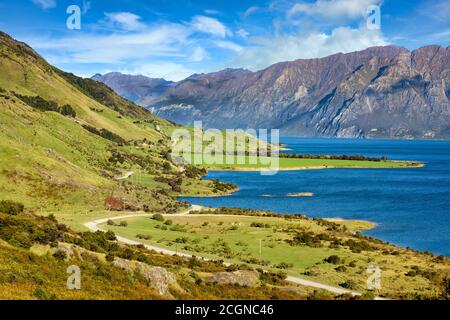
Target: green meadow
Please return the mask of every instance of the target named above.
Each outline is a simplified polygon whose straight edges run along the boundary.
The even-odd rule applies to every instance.
[[[419,276],[413,278],[404,275],[415,267],[425,270],[432,270],[444,273],[445,265],[438,265],[431,258],[378,241],[355,239],[355,229],[367,229],[375,226],[368,222],[334,220],[338,223],[308,219],[217,214],[211,214],[211,209],[208,214],[164,215],[164,221],[157,221],[149,217],[135,217],[122,220],[114,220],[114,225],[105,223],[100,227],[113,231],[119,235],[145,243],[179,252],[187,253],[197,256],[239,264],[246,264],[253,267],[285,272],[290,275],[306,278],[327,284],[344,287],[362,292],[366,289],[367,269],[370,265],[376,265],[383,269],[383,285],[379,294],[394,297],[401,295],[432,294],[434,289],[429,279]],[[291,242],[297,235],[306,235],[301,238],[305,242],[295,244]],[[331,263],[325,261],[331,256],[337,256],[339,261]],[[367,246],[361,251],[358,242],[363,242]],[[127,226],[119,226],[120,221],[126,221]]]

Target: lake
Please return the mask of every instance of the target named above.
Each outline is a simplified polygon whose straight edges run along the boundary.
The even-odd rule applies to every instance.
[[[417,160],[427,163],[424,168],[396,169],[335,169],[288,171],[281,171],[272,176],[262,175],[258,172],[213,171],[208,174],[207,179],[218,179],[235,184],[241,189],[231,196],[211,198],[199,197],[186,197],[180,198],[194,204],[216,207],[225,206],[269,210],[279,213],[293,213],[304,214],[310,217],[338,217],[352,219],[368,220],[378,224],[377,228],[363,233],[398,245],[450,256],[450,141],[334,139],[283,137],[279,140],[289,148],[288,153],[319,154],[360,154],[372,157],[379,157],[384,155],[393,160]],[[314,197],[290,197],[286,194],[297,192],[314,192]]]

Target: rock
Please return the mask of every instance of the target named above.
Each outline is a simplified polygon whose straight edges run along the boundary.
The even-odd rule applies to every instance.
[[[164,268],[160,267],[156,267],[150,266],[144,263],[136,261],[132,261],[120,258],[115,257],[113,264],[118,267],[131,272],[139,272],[143,277],[149,281],[150,285],[156,289],[158,293],[164,296],[172,297],[169,291],[170,286],[177,285],[176,277],[173,273],[169,272]]]
[[[239,270],[232,272],[217,272],[212,275],[205,278],[205,281],[210,283],[227,284],[237,284],[242,286],[251,287],[256,286],[259,282],[259,274],[257,271],[243,270]]]
[[[66,254],[67,258],[64,260],[69,260],[75,257],[81,260],[83,260],[81,252],[86,251],[86,250],[78,246],[65,243],[58,243],[58,246],[54,248],[51,248],[51,253],[53,254],[58,251],[62,251]]]

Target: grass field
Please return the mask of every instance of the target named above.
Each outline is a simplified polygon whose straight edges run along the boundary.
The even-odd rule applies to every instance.
[[[371,265],[378,265],[383,271],[383,284],[380,293],[389,296],[424,294],[432,294],[435,288],[428,279],[420,276],[411,277],[404,275],[413,268],[429,269],[442,274],[449,271],[448,266],[435,264],[432,259],[411,251],[397,248],[387,244],[376,244],[377,250],[354,252],[345,246],[333,246],[331,241],[323,241],[312,246],[306,245],[291,245],[285,240],[290,240],[296,232],[311,232],[315,234],[337,235],[315,221],[310,219],[298,219],[288,220],[276,217],[232,216],[234,215],[192,215],[179,216],[169,214],[164,217],[172,223],[153,220],[149,217],[127,218],[127,227],[105,225],[101,226],[125,237],[172,250],[215,259],[221,259],[238,264],[246,263],[254,267],[261,266],[267,269],[287,272],[291,275],[306,277],[320,282],[338,286],[349,281],[354,283],[352,289],[365,291],[367,277],[366,270]],[[349,230],[373,227],[369,222],[347,221],[343,222]],[[327,263],[323,260],[333,255],[339,256],[340,260],[338,264]],[[351,233],[339,233],[339,239],[344,242],[353,237]],[[142,235],[149,236],[149,240],[142,240]],[[391,253],[401,250],[401,256]]]
[[[213,162],[214,158],[206,158],[206,155],[201,164],[204,167],[209,170],[225,170],[248,171],[269,169],[280,170],[295,170],[314,169],[337,168],[411,168],[423,166],[423,164],[417,162],[407,161],[388,161],[349,160],[319,159],[285,158],[280,157],[279,159],[267,157],[245,156],[232,156],[229,162],[221,157],[216,157],[217,161]]]

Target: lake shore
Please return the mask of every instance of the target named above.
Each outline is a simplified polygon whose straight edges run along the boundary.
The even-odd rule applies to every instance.
[[[311,170],[334,169],[395,169],[399,168],[403,169],[414,168],[421,168],[426,165],[423,163],[412,163],[408,161],[392,161],[392,163],[400,163],[406,165],[400,166],[382,166],[378,167],[370,166],[352,166],[354,165],[344,166],[323,165],[319,166],[298,166],[274,168],[254,167],[238,167],[240,166],[232,167],[216,167],[208,168],[208,171],[235,171],[246,172],[263,171],[267,172],[274,171],[292,171]]]

